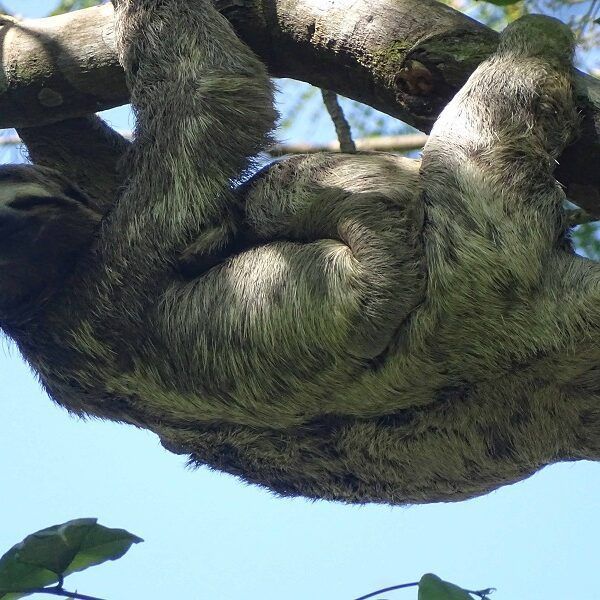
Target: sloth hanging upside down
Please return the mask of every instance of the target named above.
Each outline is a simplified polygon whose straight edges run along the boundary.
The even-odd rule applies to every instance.
[[[437,120],[420,163],[388,154],[320,155],[295,157],[270,166],[239,187],[231,185],[252,167],[252,157],[268,146],[275,121],[271,84],[263,65],[237,37],[209,0],[123,0],[115,1],[119,50],[137,119],[135,138],[124,159],[125,182],[117,197],[101,197],[98,186],[83,190],[57,171],[40,166],[7,165],[0,168],[0,327],[13,339],[51,397],[69,411],[133,424],[154,431],[168,449],[189,455],[192,462],[228,472],[282,494],[356,502],[417,503],[466,499],[523,478],[545,465],[560,460],[600,459],[600,266],[573,253],[563,208],[564,193],[553,176],[556,156],[577,136],[578,118],[572,91],[572,35],[566,26],[546,17],[527,16],[505,29],[496,53],[479,67]],[[104,138],[107,151],[127,145],[90,117],[90,143]]]

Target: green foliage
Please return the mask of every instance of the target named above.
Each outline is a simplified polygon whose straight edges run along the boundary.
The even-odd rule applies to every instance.
[[[419,582],[418,591],[418,600],[473,600],[472,596],[465,590],[454,584],[445,581],[433,574],[424,574]]]
[[[489,600],[489,595],[495,590],[492,588],[476,591],[466,590],[454,584],[445,581],[433,574],[429,573],[422,576],[419,582],[406,583],[381,589],[356,599],[357,600],[366,600],[378,597],[382,594],[387,592],[410,588],[414,587],[418,587],[418,600],[473,600],[473,596],[477,597],[481,600]]]
[[[97,5],[102,4],[102,0],[62,0],[58,6],[50,15],[56,15],[75,10],[92,7]]]
[[[21,542],[13,547],[0,558],[0,600],[14,600],[40,591],[48,586],[56,584],[55,590],[61,591],[64,577],[70,574],[110,560],[116,560],[125,554],[134,543],[140,543],[142,539],[122,529],[110,529],[97,524],[97,520],[92,518],[74,520],[41,530],[28,536]]]
[[[598,223],[586,223],[575,228],[572,235],[577,251],[591,259],[600,260],[600,250],[599,227]]]

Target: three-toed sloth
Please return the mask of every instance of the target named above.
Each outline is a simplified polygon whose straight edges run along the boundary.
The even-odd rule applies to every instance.
[[[236,185],[269,143],[275,120],[271,84],[264,67],[207,0],[119,0],[116,7],[118,46],[137,119],[135,138],[124,160],[125,181],[116,198],[102,198],[58,172],[41,166],[3,166],[0,171],[0,321],[53,399],[71,412],[126,422],[154,431],[169,450],[189,454],[191,461],[234,474],[282,494],[356,502],[415,503],[468,498],[525,477],[546,464],[560,460],[600,458],[600,266],[573,253],[563,208],[564,193],[552,174],[557,156],[577,135],[578,115],[572,94],[572,36],[567,27],[550,18],[527,16],[505,29],[496,53],[479,67],[436,122],[420,162],[379,153],[300,156],[274,164],[240,186]]]

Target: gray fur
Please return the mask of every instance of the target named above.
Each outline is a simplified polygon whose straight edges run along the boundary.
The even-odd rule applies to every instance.
[[[2,326],[15,340],[53,399],[71,411],[130,423],[155,431],[168,449],[190,455],[190,461],[232,473],[282,494],[360,502],[413,503],[464,499],[521,479],[552,461],[600,458],[598,266],[572,253],[563,208],[564,194],[552,175],[555,158],[576,133],[578,120],[571,91],[572,36],[566,27],[548,18],[526,17],[504,31],[498,53],[481,65],[439,118],[420,163],[384,154],[300,156],[275,165],[236,191],[231,186],[251,164],[248,159],[266,146],[275,120],[269,80],[263,66],[237,38],[208,0],[119,0],[117,10],[119,46],[138,120],[136,137],[127,157],[128,180],[113,209],[102,219],[69,275],[44,284],[42,293],[21,293],[19,309],[2,311]],[[55,182],[57,175],[28,166],[31,179]],[[10,271],[0,266],[0,299]],[[4,167],[0,174],[9,183],[13,167]],[[32,231],[41,225],[26,211]]]

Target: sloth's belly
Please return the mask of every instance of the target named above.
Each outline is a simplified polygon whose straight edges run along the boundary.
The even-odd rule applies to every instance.
[[[69,379],[46,381],[49,392],[62,405],[77,412],[133,423],[155,432],[168,450],[190,456],[191,462],[230,473],[283,495],[336,500],[347,502],[381,502],[394,504],[460,500],[487,492],[530,475],[545,464],[574,458],[576,427],[562,409],[561,391],[535,374],[508,374],[484,383],[442,383],[443,377],[423,371],[420,383],[399,371],[397,359],[375,370],[366,371],[345,389],[345,397],[332,389],[328,402],[323,395],[314,397],[309,405],[303,395],[256,398],[243,401],[230,390],[230,395],[185,394],[142,372],[116,373],[104,381],[104,388],[87,389],[66,383]]]
[[[165,447],[174,452],[189,455],[192,463],[226,472],[285,496],[302,496],[356,503],[377,502],[396,504],[438,501],[456,501],[486,493],[498,487],[524,478],[546,464],[565,458],[570,436],[569,428],[549,420],[547,411],[552,410],[552,390],[547,390],[532,403],[525,386],[515,386],[508,380],[504,385],[448,388],[435,405],[364,419],[333,414],[323,415],[299,426],[280,429],[221,423],[187,428],[173,428],[163,425],[155,429]]]

